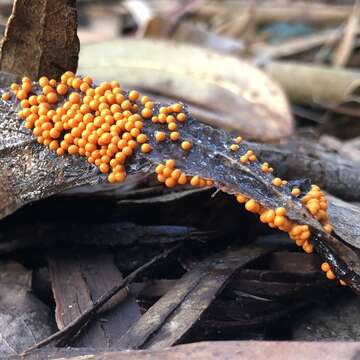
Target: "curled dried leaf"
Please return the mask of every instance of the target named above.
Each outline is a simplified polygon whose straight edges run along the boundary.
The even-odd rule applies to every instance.
[[[90,45],[82,47],[79,65],[79,72],[93,74],[95,79],[110,80],[114,78],[122,79],[122,83],[129,87],[135,88],[168,98],[181,99],[189,105],[192,113],[200,120],[214,126],[220,127],[229,131],[240,132],[247,138],[264,141],[272,141],[288,137],[293,131],[293,120],[287,98],[281,87],[258,68],[253,65],[234,56],[224,55],[201,47],[160,40],[155,41],[147,40],[120,40]],[[188,60],[191,53],[191,61]]]

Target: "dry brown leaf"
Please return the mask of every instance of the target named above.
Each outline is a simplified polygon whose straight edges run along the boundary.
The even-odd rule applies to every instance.
[[[76,71],[79,51],[79,41],[76,33],[77,23],[76,0],[43,0],[37,1],[15,0],[12,12],[7,25],[1,47],[1,55],[0,62],[1,70],[6,71],[22,76],[26,75],[34,78],[38,78],[43,75],[53,78],[59,78],[62,73],[67,70],[71,70]]]
[[[354,96],[358,94],[360,85],[359,79],[359,75],[357,71],[331,67],[324,65],[317,65],[297,62],[295,61],[271,61],[264,66],[265,71],[277,81],[278,81],[285,90],[291,100],[296,103],[301,103],[310,104],[314,103],[323,104],[338,104],[350,99]]]
[[[35,342],[40,340],[44,337],[48,336],[54,331],[53,322],[48,307],[33,295],[30,288],[32,275],[30,271],[18,263],[12,262],[2,262],[0,265],[0,356],[10,355],[14,355],[19,353]]]

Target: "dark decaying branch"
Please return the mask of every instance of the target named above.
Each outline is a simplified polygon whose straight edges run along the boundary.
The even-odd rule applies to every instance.
[[[107,249],[124,248],[137,245],[151,245],[176,243],[185,241],[189,242],[198,241],[206,241],[214,238],[218,233],[214,231],[202,231],[192,227],[184,226],[157,225],[153,226],[142,226],[134,223],[126,222],[117,222],[86,224],[65,222],[62,227],[59,222],[48,222],[42,221],[38,223],[24,224],[16,229],[12,227],[8,228],[6,226],[0,230],[0,254],[2,254],[33,247],[40,246],[44,249],[49,249],[60,244],[64,246],[78,245],[88,247],[103,248]]]
[[[146,154],[137,150],[125,165],[128,174],[153,171],[156,165],[170,159],[174,159],[177,167],[188,175],[198,175],[203,178],[213,180],[216,186],[231,194],[241,193],[257,201],[266,208],[284,207],[288,218],[297,223],[310,226],[312,236],[311,241],[318,251],[330,264],[339,277],[347,280],[356,291],[360,291],[360,267],[357,254],[336,237],[325,232],[320,224],[301,203],[299,199],[290,195],[291,189],[295,186],[300,188],[302,197],[310,190],[310,182],[306,180],[293,180],[280,187],[273,185],[274,175],[261,171],[261,164],[258,160],[243,165],[238,158],[252,148],[256,151],[255,144],[243,141],[238,147],[238,151],[231,151],[230,146],[234,141],[233,137],[224,131],[203,124],[195,120],[185,107],[187,121],[180,126],[181,136],[193,144],[191,151],[182,151],[177,142],[165,141],[160,144],[156,142],[154,135],[159,126],[149,121],[144,122],[144,131],[148,136],[152,151]],[[48,196],[60,191],[79,185],[104,181],[104,176],[100,176],[96,167],[87,163],[84,158],[66,155],[58,158],[45,147],[36,143],[30,131],[24,128],[16,113],[18,103],[12,100],[8,102],[0,101],[0,180],[1,187],[0,198],[1,202],[0,219],[27,203]],[[158,114],[161,104],[155,103],[154,114]]]
[[[289,179],[309,178],[321,187],[334,195],[350,201],[359,201],[360,197],[360,166],[355,162],[345,159],[339,154],[314,141],[309,140],[302,138],[295,138],[277,145],[263,144],[251,144],[261,159],[267,161],[275,167],[277,175]]]
[[[57,157],[48,149],[43,148],[35,143],[31,133],[22,127],[17,114],[13,106],[1,101],[0,106],[0,185],[0,218],[7,216],[25,204],[53,194],[66,189],[86,184],[96,184],[101,180],[95,168],[80,158],[70,157]]]

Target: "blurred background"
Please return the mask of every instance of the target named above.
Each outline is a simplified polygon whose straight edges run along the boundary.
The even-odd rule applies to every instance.
[[[360,64],[359,47],[359,25],[360,7],[358,1],[346,1],[232,0],[78,0],[78,34],[81,44],[79,73],[92,75],[97,81],[118,79],[124,87],[142,90],[162,101],[177,99],[189,104],[193,113],[200,120],[258,141],[269,142],[279,141],[295,134],[317,139],[331,149],[350,148],[344,156],[359,161],[360,111],[358,107],[359,77],[357,70]],[[11,12],[12,1],[2,0],[0,4],[2,27]]]

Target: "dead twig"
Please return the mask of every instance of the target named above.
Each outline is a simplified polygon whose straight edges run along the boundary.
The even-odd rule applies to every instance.
[[[338,29],[327,30],[299,38],[292,39],[279,43],[281,44],[254,45],[253,50],[255,54],[256,58],[256,62],[260,63],[266,61],[273,59],[276,59],[293,56],[313,49],[322,46],[329,45],[333,46],[341,37],[343,33],[343,28]]]
[[[230,249],[218,254],[211,256],[200,263],[187,273],[156,303],[120,338],[117,345],[119,348],[130,349],[148,348],[155,349],[167,348],[182,340],[214,300],[237,269],[256,259],[261,257],[275,249],[275,247],[267,246],[255,246],[251,245],[235,249]]]
[[[360,2],[356,1],[352,12],[349,17],[344,31],[343,36],[335,52],[332,60],[332,64],[338,67],[342,67],[346,65],[352,53],[356,37],[360,16]]]
[[[21,356],[25,356],[37,349],[39,349],[54,342],[60,342],[64,340],[69,336],[79,331],[89,323],[96,315],[99,309],[115,295],[133,281],[142,273],[147,270],[153,265],[163,259],[164,259],[180,247],[178,244],[177,246],[173,247],[154,257],[149,261],[131,273],[126,277],[123,280],[119,285],[115,286],[96,300],[91,307],[90,307],[61,330],[55,333],[30,347],[21,354]]]

